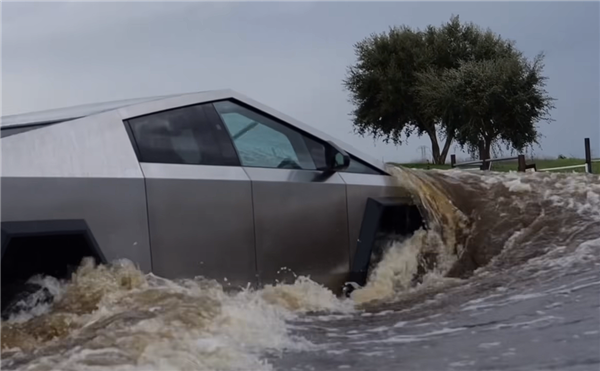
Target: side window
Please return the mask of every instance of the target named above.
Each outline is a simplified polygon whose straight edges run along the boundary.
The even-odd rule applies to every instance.
[[[137,144],[138,153],[140,162],[179,164],[210,165],[239,165],[235,152],[225,132],[220,133],[213,128],[209,122],[201,105],[197,105],[169,110],[135,118],[128,120],[132,134]]]
[[[228,129],[238,153],[242,166],[254,167],[299,169],[314,170],[323,168],[325,164],[325,146],[317,141],[306,136],[276,121],[230,101],[220,101],[213,104]]]

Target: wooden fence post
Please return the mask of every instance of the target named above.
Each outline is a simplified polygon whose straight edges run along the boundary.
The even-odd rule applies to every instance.
[[[592,167],[591,150],[590,139],[585,137],[584,142],[585,150],[585,154],[586,172],[588,173],[592,173]]]
[[[518,156],[518,172],[525,172],[526,170],[526,166],[525,155],[521,154],[519,155]]]
[[[454,154],[452,154],[450,160],[451,158],[451,168],[454,168],[456,165],[456,155]]]

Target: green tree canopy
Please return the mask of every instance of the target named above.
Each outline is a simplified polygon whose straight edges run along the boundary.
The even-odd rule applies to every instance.
[[[542,120],[549,120],[548,113],[551,108],[553,99],[548,96],[544,89],[545,77],[541,76],[543,55],[540,54],[530,61],[520,55],[512,55],[492,60],[462,62],[457,69],[447,69],[441,74],[432,70],[419,74],[417,88],[419,96],[425,104],[424,110],[434,112],[448,112],[458,124],[453,127],[454,137],[460,146],[472,153],[480,150],[479,144],[483,143],[483,155],[491,159],[490,153],[493,143],[504,143],[506,147],[521,151],[527,146],[537,142],[539,134],[535,124]]]
[[[475,121],[459,95],[470,91],[465,79],[473,74],[473,69],[484,69],[488,67],[491,75],[498,75],[501,71],[494,72],[492,65],[502,60],[502,65],[508,67],[511,61],[517,61],[521,69],[525,68],[521,53],[516,50],[512,42],[504,40],[489,30],[484,30],[471,23],[462,24],[457,16],[439,27],[429,26],[424,30],[414,30],[406,26],[392,27],[388,32],[373,34],[354,45],[357,62],[349,67],[344,85],[350,94],[354,109],[352,113],[355,131],[360,135],[367,135],[400,145],[412,135],[427,135],[430,139],[434,162],[444,164],[452,141],[456,139],[461,146],[469,148],[475,139],[474,130]],[[488,107],[488,110],[508,109],[506,105],[515,104],[513,100]],[[530,83],[539,76],[540,64],[531,67],[536,71],[530,78]],[[520,114],[521,126],[525,125],[524,116]],[[494,111],[497,123],[501,113]],[[517,86],[505,87],[514,91]],[[534,84],[533,91],[539,88]],[[479,99],[471,95],[470,99]],[[522,138],[531,138],[525,134]]]

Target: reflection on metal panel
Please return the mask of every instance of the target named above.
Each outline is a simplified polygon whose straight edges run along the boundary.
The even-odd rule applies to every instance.
[[[254,230],[250,181],[243,169],[236,167],[142,163],[142,169],[146,178],[153,263],[156,274],[169,278],[203,276],[215,279],[224,284],[239,285],[256,284],[256,266],[254,244]]]
[[[163,99],[170,96],[159,96],[155,97],[151,97],[122,100],[98,103],[87,104],[69,107],[60,108],[41,111],[3,116],[0,121],[0,126],[4,127],[21,125],[25,125],[33,123],[53,121],[63,121],[80,118],[126,106],[153,100]]]
[[[134,151],[118,112],[114,111],[100,115],[41,128],[2,139],[2,176],[62,177],[141,178],[142,174]]]
[[[119,109],[120,115],[125,119],[129,119],[148,114],[176,108],[230,98],[234,93],[229,90],[215,90],[217,91],[212,91],[184,94],[163,99],[145,102],[139,104],[123,107]]]
[[[144,189],[144,181],[141,177],[136,179],[131,178],[125,179],[97,178],[11,177],[3,176],[1,184],[2,194],[1,215],[2,221],[24,221],[74,219],[84,219],[87,223],[104,255],[108,261],[123,258],[131,260],[145,271],[149,271],[151,267],[145,194]]]
[[[244,168],[252,180],[256,230],[257,262],[261,283],[266,283],[293,278],[290,271],[297,275],[310,275],[312,279],[334,289],[340,289],[349,269],[348,248],[348,230],[345,185],[339,175],[335,174],[325,180],[318,180],[322,172],[314,171],[252,168]]]
[[[363,216],[366,205],[367,198],[372,197],[386,197],[407,195],[406,191],[399,187],[394,178],[390,176],[383,176],[359,174],[347,173],[340,174],[347,186],[348,214],[350,258],[352,259],[356,248]]]

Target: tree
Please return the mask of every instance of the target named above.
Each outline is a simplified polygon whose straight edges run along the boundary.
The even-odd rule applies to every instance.
[[[415,85],[418,79],[414,72],[423,70],[430,65],[430,60],[422,34],[403,26],[390,29],[388,34],[373,34],[368,38],[355,44],[355,52],[358,58],[357,64],[349,68],[344,84],[352,93],[352,101],[356,106],[353,121],[355,131],[362,136],[368,134],[376,138],[382,138],[386,143],[391,141],[395,144],[401,144],[404,136],[409,137],[415,130],[419,136],[426,132],[435,133],[435,118],[425,116],[416,99]],[[432,149],[434,157],[439,154],[439,146],[435,145]]]
[[[543,54],[539,54],[531,62],[507,44],[505,55],[494,60],[470,61],[461,63],[459,68],[446,70],[441,74],[431,69],[427,72],[418,74],[418,94],[423,102],[427,102],[425,109],[436,113],[445,112],[455,120],[454,137],[460,146],[472,152],[479,151],[479,143],[483,143],[483,155],[487,158],[491,158],[491,150],[494,143],[504,143],[506,147],[521,151],[529,145],[536,143],[539,135],[535,124],[543,120],[550,121],[548,114],[553,107],[553,98],[549,97],[544,89],[546,77],[541,75],[543,68]]]
[[[400,145],[412,135],[421,136],[425,134],[430,138],[433,161],[438,164],[444,163],[452,142],[457,135],[461,134],[459,143],[464,147],[467,142],[464,133],[458,130],[464,128],[463,117],[465,113],[460,107],[445,101],[447,95],[436,95],[436,104],[431,104],[430,99],[435,89],[429,92],[419,85],[436,81],[449,83],[448,74],[463,69],[466,63],[476,63],[514,57],[518,55],[512,43],[504,40],[490,31],[484,31],[472,23],[461,24],[458,16],[452,16],[450,21],[438,27],[429,26],[424,30],[413,30],[406,26],[392,27],[387,33],[373,34],[354,45],[357,62],[348,68],[348,74],[343,83],[350,94],[354,108],[352,115],[354,130],[360,135],[367,135]]]

